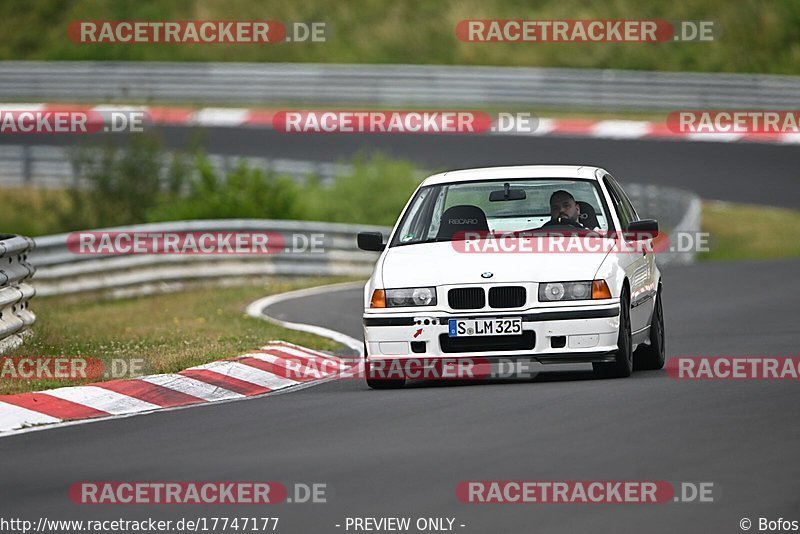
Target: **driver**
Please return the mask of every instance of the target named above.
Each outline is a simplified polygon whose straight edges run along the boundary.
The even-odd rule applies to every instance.
[[[549,202],[550,206],[551,220],[546,222],[541,228],[552,226],[562,226],[566,225],[575,227],[581,229],[587,229],[584,225],[580,223],[579,219],[580,213],[580,207],[576,202],[572,194],[564,190],[557,190],[551,196]]]

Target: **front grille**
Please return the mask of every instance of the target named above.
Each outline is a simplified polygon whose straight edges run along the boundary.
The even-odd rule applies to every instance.
[[[502,287],[492,287],[489,291],[489,306],[492,308],[516,308],[524,306],[526,299],[526,288],[519,286],[506,286]]]
[[[462,310],[469,309],[481,309],[485,307],[485,293],[483,288],[455,288],[448,291],[448,301],[450,308]]]
[[[524,330],[521,335],[507,336],[482,336],[460,337],[451,338],[447,333],[440,334],[439,340],[442,353],[487,352],[517,351],[524,350],[532,350],[535,345],[535,332],[531,330]]]

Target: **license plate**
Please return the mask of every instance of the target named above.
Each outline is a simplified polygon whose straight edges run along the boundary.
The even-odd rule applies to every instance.
[[[522,320],[519,316],[514,318],[497,318],[475,319],[449,319],[449,337],[489,336],[490,335],[522,335]]]

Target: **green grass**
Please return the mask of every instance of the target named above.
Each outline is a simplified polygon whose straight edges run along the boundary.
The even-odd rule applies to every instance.
[[[699,254],[699,260],[734,260],[800,258],[800,241],[797,237],[800,233],[800,211],[781,208],[718,202],[708,202],[703,205],[702,220],[702,230],[710,233],[709,252]]]
[[[376,0],[331,1],[249,0],[195,0],[116,2],[89,0],[80,2],[7,0],[0,5],[0,59],[294,62],[351,63],[392,63],[610,68],[649,70],[797,74],[800,61],[800,4],[795,0],[686,0],[680,3],[651,0],[608,0],[600,3],[583,0],[543,0],[535,3],[521,0],[399,0],[395,2]],[[633,19],[714,20],[719,30],[719,39],[709,43],[465,43],[455,37],[455,24],[464,19],[487,19]],[[71,21],[84,20],[280,20],[286,22],[325,22],[328,26],[327,43],[285,43],[270,45],[222,45],[76,44],[68,40],[67,28]]]
[[[282,340],[321,350],[334,350],[341,347],[332,341],[310,334],[286,329],[245,315],[244,310],[247,304],[263,296],[324,283],[341,281],[341,279],[307,279],[230,287],[204,287],[183,292],[119,300],[98,300],[97,295],[66,296],[35,298],[31,307],[38,316],[31,335],[20,347],[3,356],[70,356],[101,359],[107,364],[113,359],[129,360],[144,359],[143,374],[169,373],[216,360],[237,356],[262,346],[271,340]],[[0,395],[78,385],[82,381],[0,379]]]
[[[62,219],[59,214],[65,211],[71,205],[69,197],[65,191],[44,189],[32,187],[0,187],[0,195],[3,199],[5,206],[0,212],[0,228],[7,232],[30,236],[37,236],[58,233],[65,230]]]

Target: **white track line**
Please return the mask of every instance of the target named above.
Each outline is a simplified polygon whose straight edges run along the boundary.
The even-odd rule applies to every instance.
[[[735,142],[745,136],[739,133],[690,133],[679,139],[684,140],[694,141],[715,142]]]
[[[193,114],[192,123],[207,126],[238,126],[243,124],[250,112],[250,109],[238,108],[204,108]]]
[[[127,112],[136,111],[145,112],[149,110],[148,106],[138,105],[121,105],[117,106],[113,105],[98,105],[91,108],[93,111],[101,113],[104,112]]]
[[[617,120],[603,120],[596,123],[593,128],[592,133],[592,137],[596,137],[616,139],[634,139],[646,137],[650,132],[650,123],[643,121]]]
[[[299,323],[295,323],[279,320],[269,316],[265,312],[268,307],[283,301],[315,295],[363,287],[365,282],[346,282],[348,283],[335,284],[299,290],[270,296],[259,299],[247,306],[246,313],[252,317],[258,318],[289,329],[311,333],[343,344],[358,352],[363,357],[363,346],[361,341],[336,331],[318,326]]]
[[[6,112],[25,111],[40,111],[45,110],[47,104],[41,103],[2,103],[0,106],[0,111]]]

